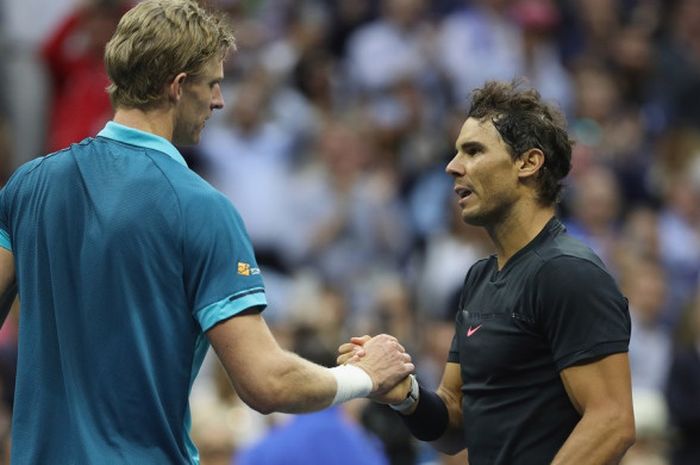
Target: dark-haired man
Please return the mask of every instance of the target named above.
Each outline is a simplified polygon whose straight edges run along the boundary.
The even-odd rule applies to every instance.
[[[440,450],[452,454],[467,448],[470,465],[517,465],[552,464],[601,465],[617,463],[635,438],[627,351],[630,331],[628,304],[599,258],[589,249],[568,235],[554,213],[562,181],[571,167],[571,145],[561,115],[542,101],[535,90],[520,90],[517,84],[490,82],[473,93],[471,108],[455,143],[456,154],[445,169],[454,179],[454,187],[464,222],[486,228],[497,253],[474,264],[467,274],[456,315],[456,330],[441,383],[436,393],[423,389],[412,376],[398,386],[409,394],[401,404],[394,405],[415,437],[432,443]],[[362,356],[362,337],[340,347],[341,363],[354,354]]]

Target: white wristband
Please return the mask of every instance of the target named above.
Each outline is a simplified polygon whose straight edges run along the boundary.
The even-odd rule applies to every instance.
[[[373,382],[369,375],[362,369],[353,365],[342,365],[329,369],[336,379],[337,389],[336,394],[331,405],[335,405],[355,398],[365,397],[370,394],[373,388]]]
[[[396,411],[400,413],[406,413],[418,402],[419,398],[419,385],[415,376],[410,374],[411,382],[411,386],[408,394],[406,398],[401,402],[397,404],[389,404],[389,407]]]

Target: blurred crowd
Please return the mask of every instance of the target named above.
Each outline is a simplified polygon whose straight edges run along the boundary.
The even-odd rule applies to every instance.
[[[417,362],[419,379],[428,386],[436,386],[447,357],[458,296],[466,271],[474,261],[491,253],[489,240],[481,230],[461,223],[450,178],[444,171],[467,107],[469,92],[488,79],[521,79],[564,110],[577,146],[559,212],[570,232],[588,244],[603,258],[629,300],[633,323],[630,353],[638,439],[623,465],[697,465],[700,461],[700,12],[699,0],[208,0],[205,4],[228,11],[237,36],[237,52],[226,61],[225,109],[208,121],[200,146],[181,148],[190,166],[230,198],[246,222],[265,281],[270,306],[263,314],[283,344],[321,363],[333,363],[335,348],[351,335],[389,333],[398,337]],[[116,0],[0,0],[0,186],[20,163],[95,134],[111,116],[101,53],[119,18],[133,2]],[[310,419],[257,414],[238,401],[216,360],[206,362],[192,393],[193,431],[204,465],[373,463],[397,465],[464,464],[467,459],[441,456],[409,438],[393,413],[358,400],[332,414]],[[0,331],[0,436],[6,438],[10,423],[17,311]],[[306,455],[276,463],[270,451],[286,447],[285,433],[309,434]],[[336,434],[319,440],[313,428],[332,424],[353,431],[353,435]],[[348,462],[321,460],[323,446],[342,453]]]

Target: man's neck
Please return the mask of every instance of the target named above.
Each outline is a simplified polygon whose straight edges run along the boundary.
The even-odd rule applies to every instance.
[[[553,206],[549,207],[545,207],[535,204],[524,205],[520,208],[514,208],[504,220],[497,224],[486,229],[494,244],[496,250],[499,270],[503,268],[511,257],[533,240],[543,229],[544,227],[555,214],[555,210]]]
[[[129,127],[160,136],[172,142],[173,136],[173,119],[170,111],[163,109],[155,109],[146,111],[134,108],[118,108],[115,113],[113,120],[115,122]]]

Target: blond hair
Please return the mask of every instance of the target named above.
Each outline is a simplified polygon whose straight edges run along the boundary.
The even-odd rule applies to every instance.
[[[206,11],[193,0],[145,0],[127,12],[121,19],[114,34],[105,49],[105,67],[111,82],[107,90],[114,107],[149,109],[158,106],[164,99],[163,87],[181,72],[196,76],[207,62],[218,54],[223,58],[226,52],[235,45],[233,34],[224,17]]]

